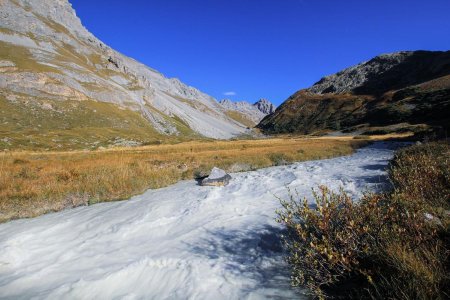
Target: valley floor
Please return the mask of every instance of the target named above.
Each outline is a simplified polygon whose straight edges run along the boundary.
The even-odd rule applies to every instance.
[[[316,138],[294,137],[285,137],[257,140],[213,141],[194,141],[176,144],[167,144],[130,148],[118,148],[94,151],[48,152],[0,152],[0,222],[19,218],[34,217],[49,212],[106,201],[123,200],[142,193],[149,188],[159,188],[209,172],[215,166],[233,172],[248,171],[275,165],[281,165],[292,162],[328,158],[351,154],[356,149],[368,144],[366,140],[356,140],[351,137]]]
[[[302,297],[302,291],[290,288],[288,270],[283,260],[278,238],[281,228],[275,221],[275,210],[280,207],[277,197],[288,197],[287,187],[301,195],[311,195],[311,189],[323,184],[335,190],[341,188],[353,196],[360,196],[363,191],[381,189],[385,183],[385,169],[398,143],[377,142],[350,155],[326,160],[311,161],[233,174],[231,184],[223,188],[198,186],[194,180],[183,181],[169,187],[148,191],[127,201],[101,204],[77,208],[32,219],[17,220],[0,225],[0,298],[104,298],[205,299],[226,299],[295,298]]]

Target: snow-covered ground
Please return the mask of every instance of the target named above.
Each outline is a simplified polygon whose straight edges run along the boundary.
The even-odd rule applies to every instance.
[[[274,221],[279,203],[275,196],[287,197],[287,186],[310,198],[312,188],[324,184],[334,189],[342,188],[353,195],[358,196],[365,190],[378,188],[385,179],[385,168],[397,144],[377,143],[349,156],[326,160],[313,161],[243,173],[234,174],[229,187],[199,187],[192,181],[184,181],[166,188],[149,191],[128,201],[100,204],[88,207],[82,207],[27,220],[19,220],[0,225],[0,298],[99,299],[223,299],[298,298],[302,292],[289,287],[289,273],[283,260],[280,245],[276,238],[280,231],[280,226]]]

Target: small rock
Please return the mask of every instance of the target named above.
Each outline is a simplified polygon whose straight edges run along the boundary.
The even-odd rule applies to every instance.
[[[0,60],[0,68],[7,67],[14,67],[16,66],[13,62],[6,60]]]
[[[211,172],[209,176],[201,181],[200,184],[202,186],[224,186],[228,185],[230,180],[231,180],[231,176],[224,171],[224,170],[214,167]]]
[[[424,215],[426,220],[431,223],[436,225],[441,226],[443,225],[441,221],[438,217],[436,217],[429,213],[425,213]]]

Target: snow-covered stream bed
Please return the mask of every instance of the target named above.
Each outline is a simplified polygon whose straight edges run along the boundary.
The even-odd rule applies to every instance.
[[[100,204],[88,207],[82,207],[27,220],[19,220],[0,225],[0,298],[101,299],[223,299],[298,298],[300,292],[289,287],[289,273],[283,260],[280,245],[277,239],[281,227],[275,222],[275,211],[280,205],[275,196],[287,197],[287,186],[298,191],[300,195],[311,196],[311,189],[323,184],[337,190],[340,186],[356,197],[368,189],[377,189],[385,179],[385,168],[398,144],[388,143],[376,143],[349,156],[326,160],[312,161],[236,174],[227,187],[200,187],[193,181],[184,181],[163,189],[151,190],[128,201]]]

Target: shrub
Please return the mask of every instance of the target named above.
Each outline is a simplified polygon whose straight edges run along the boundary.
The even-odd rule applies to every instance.
[[[269,158],[272,162],[274,166],[278,166],[287,165],[289,161],[293,161],[287,157],[288,156],[282,153],[272,153],[268,155]]]
[[[29,161],[24,159],[14,159],[13,162],[13,164],[25,164],[29,163]]]
[[[306,199],[296,201],[293,196],[289,201],[282,201],[283,211],[279,212],[279,221],[287,226],[287,233],[284,237],[285,245],[289,253],[287,260],[292,269],[292,283],[296,286],[300,285],[307,286],[315,296],[322,297],[326,296],[325,289],[331,287],[337,283],[360,275],[364,273],[359,267],[359,258],[368,249],[366,228],[360,224],[357,207],[345,193],[336,194],[329,191],[326,187],[322,186],[319,192],[314,192],[315,206],[311,207]]]
[[[442,143],[427,143],[406,148],[397,152],[391,164],[389,171],[389,176],[398,193],[401,194],[401,198],[406,199],[421,207],[425,207],[430,212],[438,213],[439,208],[443,208],[446,210],[450,210],[450,159],[450,148],[448,144]]]
[[[449,217],[448,212],[449,198],[448,156],[449,146],[445,144],[426,144],[399,151],[391,164],[389,176],[393,184],[393,190],[383,194],[367,194],[355,203],[342,191],[335,193],[322,186],[314,194],[314,204],[310,205],[307,200],[292,196],[286,201],[281,201],[283,209],[278,212],[278,221],[286,226],[287,232],[283,238],[288,255],[287,261],[292,270],[292,283],[296,286],[306,286],[314,297],[397,299],[444,299],[448,297],[447,291],[449,286],[448,269],[448,232]]]

